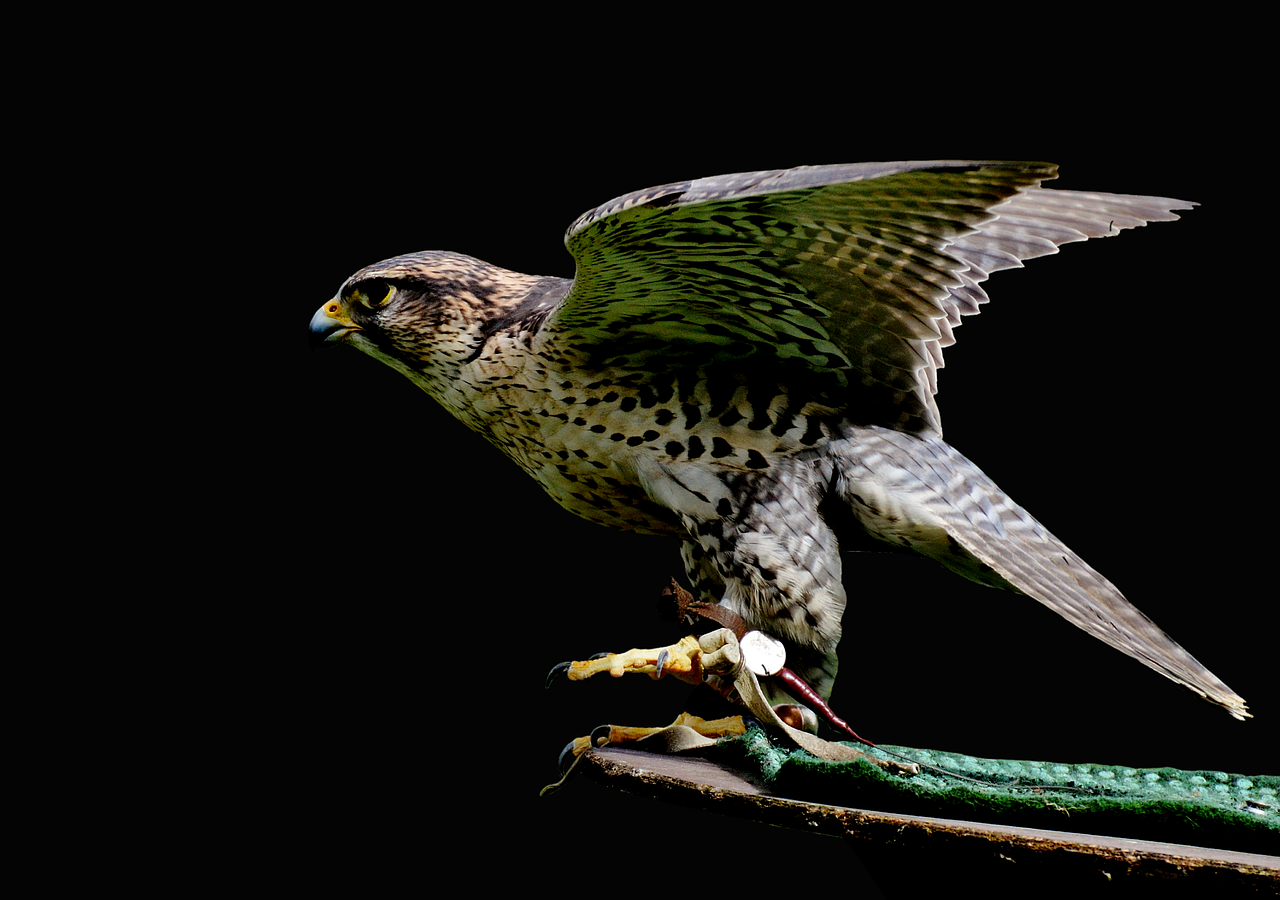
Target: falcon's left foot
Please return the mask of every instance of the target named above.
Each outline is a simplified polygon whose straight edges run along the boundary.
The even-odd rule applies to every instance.
[[[571,753],[575,758],[588,749],[614,744],[638,742],[661,735],[661,742],[667,751],[712,743],[722,738],[739,736],[747,731],[742,715],[710,720],[706,720],[683,711],[670,725],[663,727],[637,727],[606,725],[596,729],[591,735],[576,738],[567,746],[562,754],[562,764],[566,755]],[[699,741],[686,734],[682,734],[682,729],[708,740]]]

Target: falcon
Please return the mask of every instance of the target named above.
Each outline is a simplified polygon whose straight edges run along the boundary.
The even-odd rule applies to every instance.
[[[1041,163],[934,161],[834,165],[734,174],[668,184],[624,195],[582,215],[565,234],[577,270],[572,280],[515,273],[458,253],[427,251],[388,259],[358,271],[311,318],[317,339],[350,344],[400,372],[521,467],[563,508],[603,526],[679,538],[687,577],[701,601],[726,606],[747,625],[782,642],[790,666],[825,699],[832,691],[846,595],[839,548],[870,540],[930,557],[966,579],[1032,597],[1087,632],[1243,720],[1247,704],[944,440],[936,398],[938,370],[963,316],[979,313],[988,276],[1071,243],[1169,219],[1195,204],[1174,199],[1045,189],[1057,167]]]

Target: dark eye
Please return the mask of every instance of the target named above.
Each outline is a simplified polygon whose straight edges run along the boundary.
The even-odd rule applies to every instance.
[[[357,302],[369,309],[376,309],[385,305],[394,295],[396,290],[394,285],[379,281],[362,282],[352,287],[348,295],[349,300]]]

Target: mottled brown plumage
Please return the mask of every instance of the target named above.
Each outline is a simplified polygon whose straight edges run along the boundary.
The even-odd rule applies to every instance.
[[[991,482],[981,471],[942,440],[936,374],[962,316],[978,312],[988,274],[1058,250],[1058,245],[1165,219],[1193,204],[1171,199],[1044,190],[1039,182],[1056,176],[1049,165],[940,162],[833,166],[733,175],[669,185],[627,195],[582,216],[565,238],[578,266],[574,280],[520,275],[456,253],[428,252],[390,259],[355,273],[311,321],[327,340],[346,341],[397,369],[509,456],[569,511],[607,526],[679,537],[689,578],[705,600],[721,602],[788,645],[792,664],[825,696],[830,693],[845,601],[838,542],[854,532],[929,556],[969,579],[1030,595],[1090,633],[1233,713],[1245,717],[1245,703]],[[832,520],[832,503],[849,516]]]

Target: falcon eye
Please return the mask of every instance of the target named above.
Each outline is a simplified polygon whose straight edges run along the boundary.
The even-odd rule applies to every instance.
[[[369,309],[377,309],[387,304],[395,293],[395,286],[384,282],[371,282],[351,288],[349,297]]]

